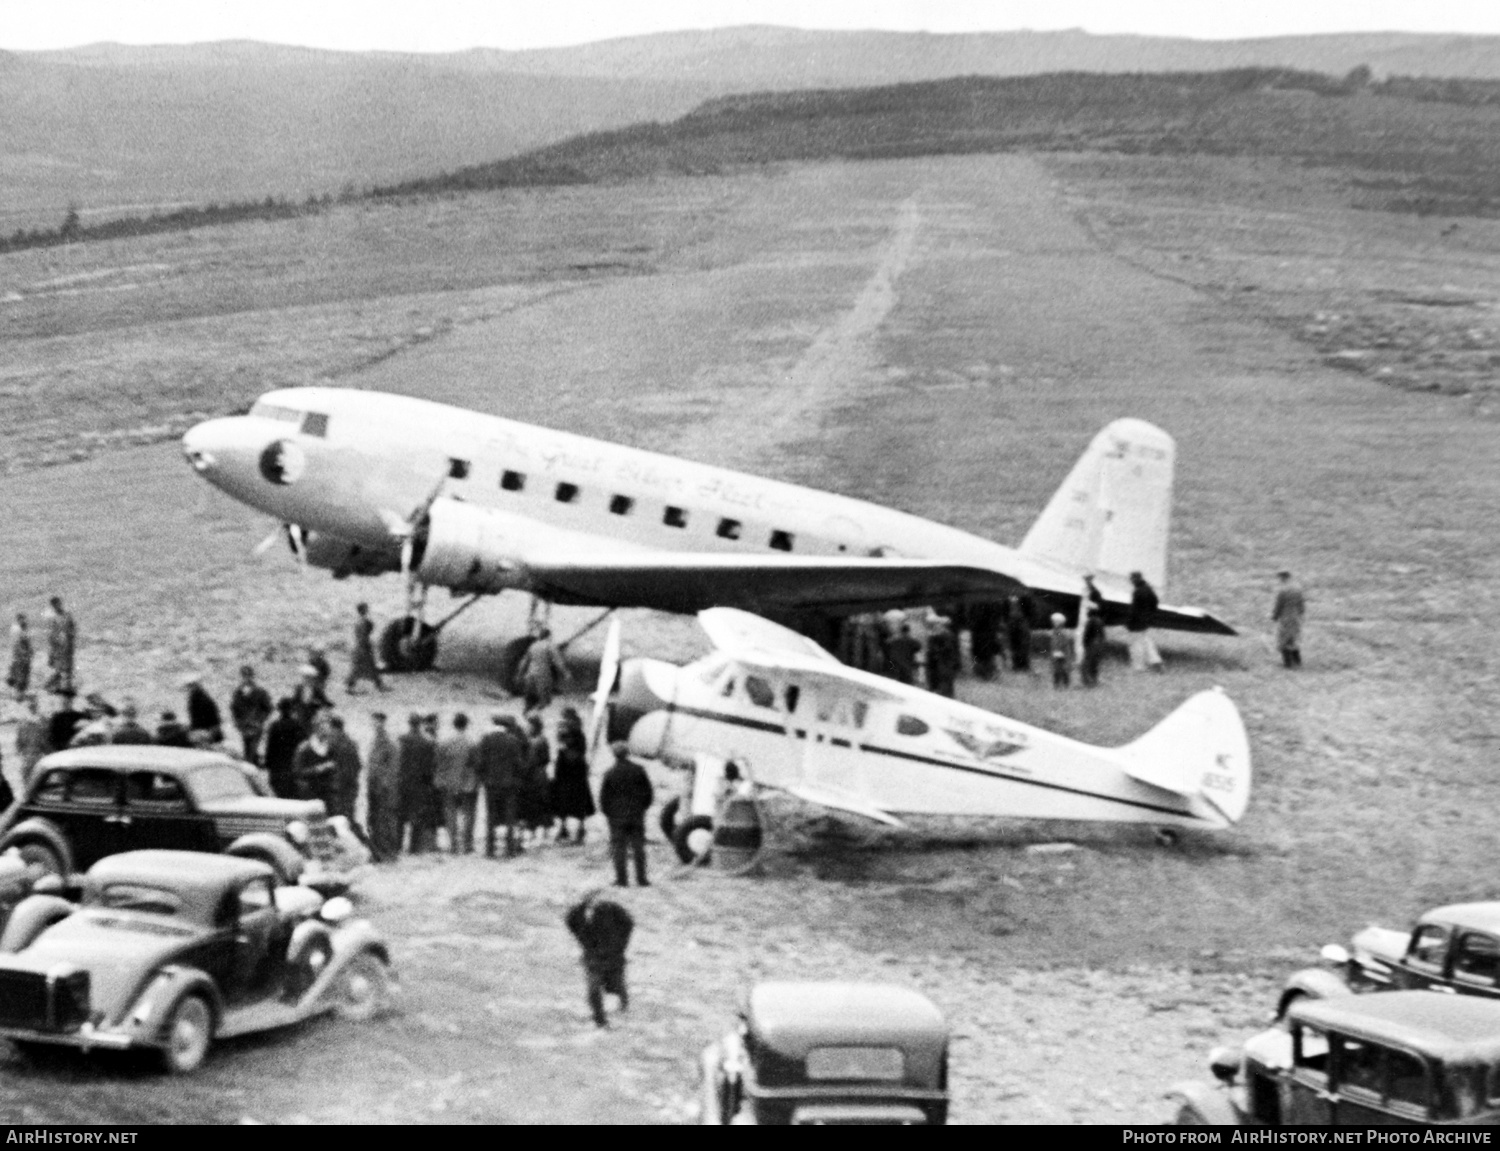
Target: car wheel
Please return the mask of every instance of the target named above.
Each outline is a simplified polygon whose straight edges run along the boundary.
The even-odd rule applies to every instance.
[[[677,826],[672,839],[673,845],[683,863],[706,863],[711,852],[712,840],[712,819],[705,815],[694,815]]]
[[[213,1022],[212,1008],[201,995],[190,993],[178,1001],[169,1014],[165,1030],[165,1045],[160,1052],[164,1069],[173,1074],[189,1073],[200,1066],[206,1057],[212,1042]]]
[[[51,846],[41,840],[29,840],[15,845],[22,862],[26,866],[28,879],[32,884],[48,875],[66,877],[66,867],[59,853]]]
[[[373,953],[365,952],[353,958],[343,972],[339,982],[337,1012],[342,1019],[358,1022],[366,1021],[377,1015],[385,1006],[389,998],[390,976],[385,963]]]
[[[1191,1103],[1184,1103],[1179,1108],[1173,1120],[1170,1125],[1177,1126],[1208,1125],[1208,1122]]]
[[[663,806],[659,814],[659,826],[664,836],[669,842],[673,840],[675,835],[678,814],[681,806],[681,797],[674,797]]]

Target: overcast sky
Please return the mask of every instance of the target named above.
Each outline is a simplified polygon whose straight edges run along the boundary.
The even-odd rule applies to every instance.
[[[45,0],[0,0],[0,47],[18,49],[56,48],[94,42],[157,43],[245,39],[350,50],[452,51],[478,46],[514,49],[571,44],[659,31],[759,24],[831,29],[874,28],[944,32],[994,30],[1082,28],[1093,33],[1135,33],[1220,38],[1364,30],[1500,33],[1500,0],[486,0]]]

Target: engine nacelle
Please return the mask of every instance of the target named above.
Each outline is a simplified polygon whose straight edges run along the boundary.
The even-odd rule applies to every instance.
[[[534,521],[491,508],[478,507],[453,498],[435,499],[417,531],[415,575],[424,583],[467,593],[495,593],[520,586],[523,576],[516,563],[525,545],[535,546],[539,525]]]
[[[324,533],[308,532],[303,536],[301,546],[305,562],[312,566],[331,570],[335,579],[342,579],[351,575],[375,576],[400,570],[400,548],[396,545],[382,549],[371,549]],[[294,542],[293,549],[295,555],[296,547]]]

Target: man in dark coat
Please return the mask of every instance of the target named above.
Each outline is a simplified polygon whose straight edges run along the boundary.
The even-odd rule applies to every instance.
[[[393,861],[400,852],[399,784],[397,749],[387,730],[385,712],[375,711],[371,715],[375,731],[366,756],[367,780],[367,825],[372,847],[378,861]]]
[[[74,618],[64,608],[61,598],[53,596],[46,615],[48,646],[49,677],[46,684],[48,690],[61,696],[73,694],[75,686],[74,679],[77,630]]]
[[[623,741],[611,745],[616,759],[601,781],[598,807],[609,823],[616,886],[628,886],[627,871],[627,854],[633,855],[637,886],[648,886],[645,851],[645,816],[654,799],[654,789],[643,767],[628,757],[628,747]]]
[[[335,798],[336,761],[333,748],[332,727],[327,713],[321,713],[315,721],[313,731],[298,748],[293,759],[292,772],[297,799],[321,800],[329,814],[334,814]]]
[[[122,704],[120,721],[115,725],[111,739],[113,744],[131,744],[144,745],[153,743],[153,736],[138,721],[138,707],[134,701],[128,699]]]
[[[1032,639],[1032,597],[1027,593],[1010,596],[1007,602],[1006,623],[1006,638],[1010,653],[1012,670],[1020,672],[1030,670]]]
[[[595,1024],[601,1028],[609,1026],[604,1007],[604,994],[613,994],[618,997],[621,1010],[628,1010],[628,993],[625,980],[627,950],[634,924],[629,912],[617,903],[600,897],[597,891],[589,894],[567,912],[564,922],[582,948],[582,962],[586,978],[586,997]]]
[[[915,680],[917,665],[917,657],[921,650],[921,643],[912,636],[910,625],[901,622],[897,634],[891,638],[887,644],[885,654],[890,676],[903,684],[911,684]]]
[[[1154,590],[1139,571],[1133,571],[1129,577],[1133,586],[1132,597],[1126,624],[1132,667],[1138,671],[1149,670],[1162,671],[1163,661],[1149,632],[1159,601]]]
[[[360,778],[363,768],[358,747],[346,731],[343,717],[329,714],[329,744],[335,767],[326,802],[329,816],[342,815],[353,825]]]
[[[375,626],[369,614],[368,603],[360,602],[356,608],[356,619],[353,629],[353,643],[350,666],[345,686],[348,693],[353,694],[357,683],[365,679],[371,680],[378,691],[385,691],[386,687],[382,680],[376,659],[373,638]]]
[[[519,851],[516,832],[519,788],[521,784],[526,752],[526,742],[513,718],[502,713],[495,713],[491,730],[481,737],[475,751],[475,765],[478,782],[484,789],[488,816],[485,855],[493,859],[495,853],[495,835],[502,826],[505,830],[505,853],[508,858]]]
[[[247,664],[240,668],[241,681],[231,696],[230,705],[231,720],[241,737],[245,761],[261,767],[261,742],[266,726],[274,713],[272,701],[268,692],[256,682],[254,668]]]
[[[179,721],[175,712],[170,710],[166,710],[161,713],[159,722],[156,729],[154,741],[158,746],[191,748],[192,744],[187,728]]]
[[[958,641],[946,618],[939,616],[928,638],[926,656],[926,674],[929,690],[937,694],[951,698],[955,696],[955,684],[961,661]]]
[[[266,729],[263,767],[267,772],[273,794],[282,798],[295,798],[295,789],[292,774],[293,761],[297,748],[308,733],[295,717],[293,700],[283,697],[276,704],[277,714]]]
[[[183,684],[187,691],[186,701],[187,723],[190,739],[195,746],[210,746],[223,742],[223,733],[221,713],[217,704],[202,686],[201,679],[195,674],[184,678]]]
[[[436,765],[435,745],[424,730],[425,717],[418,713],[409,715],[409,729],[397,741],[398,772],[400,800],[400,824],[399,839],[406,839],[406,828],[411,827],[410,851],[414,853],[432,851],[436,843],[433,795],[433,779]]]
[[[1296,669],[1302,666],[1300,639],[1306,608],[1306,597],[1302,589],[1293,579],[1290,571],[1283,570],[1278,573],[1280,584],[1274,601],[1271,619],[1277,626],[1276,643],[1286,669]]]
[[[48,743],[53,750],[60,750],[68,748],[77,732],[88,720],[88,714],[78,709],[74,705],[75,694],[72,688],[57,692],[59,699],[59,706],[51,715],[48,722]]]

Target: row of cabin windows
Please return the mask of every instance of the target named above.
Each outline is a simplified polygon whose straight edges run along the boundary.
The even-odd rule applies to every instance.
[[[868,712],[868,704],[864,701],[856,700],[847,716],[836,714],[839,700],[833,699],[820,700],[819,721],[852,723],[855,727],[863,728]],[[745,694],[754,705],[771,710],[780,710],[775,690],[768,680],[752,674],[744,677],[743,683]],[[897,734],[914,737],[925,735],[932,729],[927,722],[915,716],[902,713],[895,720],[895,730]],[[784,690],[784,710],[789,714],[795,714],[800,698],[800,686],[790,683]],[[724,697],[733,696],[735,687],[735,678],[730,676],[720,691]]]
[[[730,540],[741,540],[744,526],[741,521],[726,517],[721,517],[715,530],[718,537]],[[666,526],[684,530],[688,523],[688,511],[681,507],[668,505],[664,509],[661,522]],[[580,486],[564,481],[556,484],[553,497],[558,503],[573,504],[577,502],[581,494]],[[526,474],[506,469],[500,476],[500,488],[505,491],[520,492],[526,488]],[[609,510],[613,515],[628,516],[634,512],[637,500],[625,495],[615,494],[610,497]],[[794,534],[785,530],[773,529],[769,536],[768,544],[771,549],[789,552],[793,550]],[[462,459],[450,459],[449,478],[466,480],[470,473],[470,462]]]

